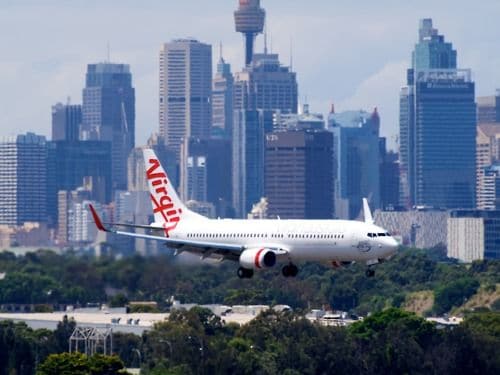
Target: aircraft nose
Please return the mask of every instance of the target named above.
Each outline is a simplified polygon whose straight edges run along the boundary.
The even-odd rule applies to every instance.
[[[393,238],[390,238],[388,242],[388,247],[391,252],[392,253],[396,253],[399,247],[399,243]]]

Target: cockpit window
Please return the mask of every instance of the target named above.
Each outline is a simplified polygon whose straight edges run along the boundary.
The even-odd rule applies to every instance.
[[[387,235],[384,233],[379,233],[377,234],[379,237],[383,237]]]
[[[377,237],[377,234],[375,233],[368,233],[367,236],[371,238]]]
[[[391,236],[389,232],[384,233],[386,234],[386,236],[390,237]]]

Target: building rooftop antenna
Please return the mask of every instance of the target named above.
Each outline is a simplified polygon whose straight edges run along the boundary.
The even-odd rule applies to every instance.
[[[108,40],[107,45],[107,54],[106,58],[107,58],[106,62],[109,63],[110,63],[110,44]]]
[[[267,22],[266,20],[264,27],[264,54],[266,55],[268,54],[267,43]]]

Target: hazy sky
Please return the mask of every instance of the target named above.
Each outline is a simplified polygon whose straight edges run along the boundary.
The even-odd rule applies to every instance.
[[[136,144],[143,144],[149,135],[158,128],[158,54],[161,43],[180,37],[194,37],[213,46],[214,61],[218,60],[218,44],[222,41],[225,60],[232,64],[233,72],[241,69],[244,57],[242,36],[234,31],[233,11],[237,8],[237,0],[144,0],[140,1],[124,0],[0,0],[0,135],[13,135],[30,130],[50,136],[51,106],[59,101],[66,102],[68,95],[73,103],[81,103],[81,94],[85,79],[86,64],[104,61],[107,55],[107,43],[111,45],[111,62],[130,63],[136,92]],[[308,0],[261,0],[261,5],[266,9],[269,39],[273,52],[279,52],[282,63],[289,64],[291,40],[293,45],[293,68],[298,74],[300,102],[307,98],[312,111],[326,114],[334,101],[337,111],[349,109],[371,109],[378,106],[382,121],[382,134],[391,137],[398,133],[398,93],[405,80],[405,69],[409,66],[411,53],[417,39],[419,18],[433,17],[434,25],[457,50],[459,68],[472,68],[477,95],[491,95],[500,84],[500,0],[455,1],[401,0]],[[262,49],[263,37],[259,36],[256,49]]]

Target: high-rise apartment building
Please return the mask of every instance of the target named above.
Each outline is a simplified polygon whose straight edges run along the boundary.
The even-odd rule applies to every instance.
[[[475,86],[469,70],[457,70],[457,53],[438,31],[432,27],[432,20],[426,18],[420,22],[419,39],[412,56],[412,68],[407,71],[407,86],[402,89],[400,96],[400,117],[401,203],[406,206],[419,205],[449,208],[473,208],[475,203],[475,149],[476,127]]]
[[[230,64],[226,63],[221,56],[217,65],[217,72],[212,84],[212,133],[216,135],[219,134],[230,139],[232,134],[233,118],[233,91],[234,79],[231,70]]]
[[[58,103],[52,107],[52,141],[75,141],[79,139],[79,133],[82,122],[82,105],[75,105]]]
[[[333,133],[334,147],[335,212],[337,217],[343,219],[356,219],[362,210],[362,198],[368,198],[372,209],[378,208],[380,204],[379,134],[380,119],[376,108],[372,114],[365,111],[349,111],[338,113],[330,113],[328,121],[329,130]]]
[[[86,86],[83,90],[82,121],[82,139],[106,141],[111,142],[112,159],[111,157],[113,190],[118,189],[125,190],[127,186],[127,159],[129,154],[134,147],[135,141],[135,90],[132,85],[132,78],[129,65],[125,64],[102,63],[88,65],[86,76]]]
[[[285,219],[333,219],[333,138],[331,132],[324,130],[289,130],[281,132],[267,133],[266,138],[265,169],[265,195],[268,201],[268,215]]]
[[[211,126],[212,51],[211,46],[192,39],[178,39],[162,45],[160,53],[159,96],[159,115],[160,135],[164,140],[167,146],[176,153],[178,163],[180,158],[180,150],[183,139],[191,137],[208,138]]]
[[[47,222],[47,143],[45,137],[31,133],[5,138],[0,141],[0,224],[13,225],[22,225],[26,222]]]

